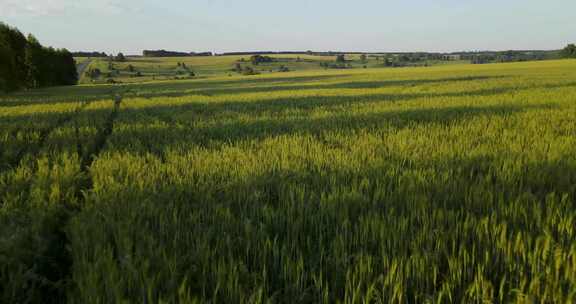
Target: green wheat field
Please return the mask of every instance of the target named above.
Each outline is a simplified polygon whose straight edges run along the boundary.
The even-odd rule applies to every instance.
[[[219,74],[209,78],[155,81],[144,77],[141,82],[49,88],[0,96],[0,302],[149,303],[576,303],[576,60],[553,61],[481,65],[449,65],[417,68],[324,70],[311,68],[298,71],[247,76]]]

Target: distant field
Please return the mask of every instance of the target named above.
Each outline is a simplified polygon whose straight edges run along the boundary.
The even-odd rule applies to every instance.
[[[576,303],[576,60],[484,65],[462,65],[388,69],[307,70],[307,61],[299,63],[301,71],[245,76],[225,73],[237,57],[189,58],[133,59],[120,65],[133,64],[143,71],[168,69],[183,61],[202,77],[214,74],[211,78],[118,85],[87,85],[38,90],[0,97],[0,303],[43,302],[120,303]],[[114,103],[113,94],[125,96],[119,104]]]
[[[80,64],[89,60],[91,60],[91,58],[85,57],[75,57],[74,59],[76,62],[76,64]]]
[[[94,79],[87,77],[81,77],[81,83],[85,84],[98,83],[104,83],[109,79],[123,83],[146,82],[160,80],[193,79],[229,76],[234,76],[239,74],[233,70],[238,63],[243,67],[250,67],[260,74],[281,73],[279,68],[284,67],[293,72],[320,70],[326,70],[319,63],[335,63],[336,56],[294,55],[265,55],[274,58],[274,62],[253,65],[250,61],[250,55],[240,56],[179,57],[128,57],[125,62],[111,62],[106,58],[93,58],[92,69],[98,68],[102,73],[101,77]],[[384,60],[368,57],[366,61],[362,62],[358,54],[346,55],[348,69],[375,68],[384,68]],[[421,65],[440,65],[469,63],[465,61],[426,61],[410,64]],[[186,64],[186,69],[179,67],[179,63]],[[87,59],[85,58],[77,58],[78,63]],[[133,66],[133,71],[129,70],[129,66]],[[194,76],[190,76],[190,72],[194,72]]]

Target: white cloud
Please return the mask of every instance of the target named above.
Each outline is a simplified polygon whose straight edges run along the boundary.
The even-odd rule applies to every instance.
[[[56,16],[74,13],[86,13],[102,15],[110,15],[122,13],[127,11],[131,11],[128,6],[121,5],[118,0],[0,0],[0,17],[3,15],[9,17],[17,17],[30,16],[34,17],[41,16]]]

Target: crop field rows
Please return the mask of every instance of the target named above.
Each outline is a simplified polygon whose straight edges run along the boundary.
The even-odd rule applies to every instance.
[[[79,57],[75,59],[80,63],[90,60],[90,65],[81,76],[80,83],[88,84],[105,83],[109,80],[113,80],[119,83],[138,83],[164,80],[203,79],[214,77],[236,76],[242,73],[236,69],[240,67],[244,68],[249,67],[259,74],[274,74],[279,78],[285,71],[298,72],[311,72],[330,68],[327,66],[336,64],[336,56],[324,56],[300,54],[301,55],[265,55],[272,61],[253,64],[250,55],[239,55],[196,57],[128,57],[120,61],[107,58],[91,58]],[[355,70],[366,68],[381,68],[385,66],[384,57],[375,55],[367,56],[363,61],[359,54],[347,54],[345,63],[339,69]],[[459,61],[426,60],[419,62],[406,63],[406,64],[431,66],[460,64],[470,62],[465,60]],[[89,72],[96,69],[100,71],[102,75],[91,77]],[[331,69],[335,69],[334,65]]]
[[[576,60],[477,66],[464,65],[427,68],[318,71],[122,85],[79,86],[21,93],[0,97],[0,302],[23,302],[27,301],[97,303],[570,303],[576,300]],[[123,94],[121,105],[114,102],[114,94]]]

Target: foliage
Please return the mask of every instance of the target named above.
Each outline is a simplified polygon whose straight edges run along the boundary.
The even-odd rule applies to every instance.
[[[75,57],[98,57],[105,58],[109,56],[106,53],[102,52],[95,52],[97,51],[91,52],[84,52],[80,51],[82,52],[72,52],[72,55]]]
[[[100,77],[101,77],[102,73],[100,69],[98,68],[93,68],[95,69],[90,69],[90,70],[86,72],[88,77],[90,77],[92,79],[96,79]]]
[[[247,66],[243,68],[241,73],[244,75],[254,75],[259,74],[256,70],[249,66]]]
[[[251,60],[252,64],[257,65],[261,63],[269,63],[274,61],[274,59],[272,57],[260,55],[254,55],[250,57],[250,62]]]
[[[212,52],[179,52],[175,51],[157,50],[144,50],[143,52],[143,56],[146,57],[178,57],[199,56],[199,57],[206,56],[213,56]]]
[[[340,62],[336,63],[324,62],[320,62],[320,66],[326,69],[344,69],[351,68],[350,64],[348,63],[344,63]]]
[[[563,57],[568,58],[576,58],[576,45],[574,44],[568,44],[562,51],[561,53]]]
[[[2,64],[0,68],[0,86],[1,84],[0,91],[14,91],[25,87],[27,78],[28,68],[25,63],[25,51],[27,42],[25,37],[21,32],[0,22],[0,61]]]
[[[126,58],[123,53],[119,52],[121,53],[119,53],[115,56],[114,60],[118,62],[122,62],[126,61]]]
[[[71,85],[76,83],[78,78],[76,69],[76,65],[71,53],[64,49],[56,49],[43,47],[34,36],[30,35],[26,38],[16,29],[12,28],[0,23],[0,92],[7,92],[21,89],[63,85]]]

